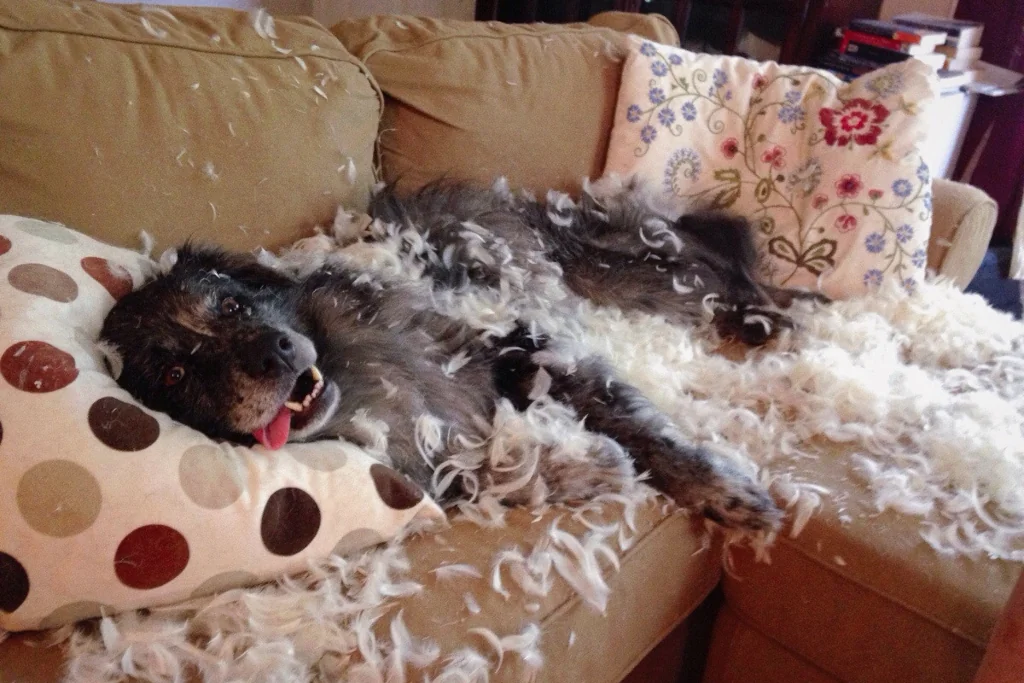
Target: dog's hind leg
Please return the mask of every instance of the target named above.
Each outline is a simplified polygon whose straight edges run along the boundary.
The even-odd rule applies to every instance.
[[[754,531],[776,530],[783,516],[766,491],[740,470],[708,450],[688,442],[671,420],[654,406],[638,389],[617,379],[604,362],[593,356],[570,362],[543,348],[541,344],[522,337],[513,351],[505,354],[496,368],[499,390],[523,408],[538,388],[537,374],[543,372],[550,397],[573,408],[589,430],[609,437],[626,450],[640,469],[649,471],[653,485],[667,494],[685,509],[704,516],[725,527]]]

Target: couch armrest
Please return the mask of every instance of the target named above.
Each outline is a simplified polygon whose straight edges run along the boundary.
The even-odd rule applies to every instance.
[[[961,289],[965,288],[974,276],[989,245],[996,221],[998,208],[994,200],[981,190],[967,184],[936,178],[933,182],[933,224],[928,250],[928,269],[949,278]]]

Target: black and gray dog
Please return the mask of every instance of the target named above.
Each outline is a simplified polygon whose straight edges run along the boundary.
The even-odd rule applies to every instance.
[[[558,340],[529,333],[529,320],[504,338],[490,337],[432,309],[399,286],[391,286],[334,264],[298,275],[260,265],[254,257],[185,244],[172,267],[119,301],[105,321],[100,339],[121,362],[117,381],[144,404],[213,437],[275,449],[287,442],[343,438],[359,444],[368,438],[355,417],[367,414],[386,425],[388,458],[394,466],[428,489],[433,471],[415,443],[416,420],[426,414],[440,420],[447,433],[435,463],[454,452],[459,435],[478,440],[503,397],[520,410],[529,406],[539,372],[546,372],[547,395],[575,410],[589,430],[616,444],[595,455],[595,471],[583,476],[539,467],[554,501],[601,492],[601,470],[649,470],[652,483],[684,507],[727,527],[756,531],[776,529],[782,515],[762,487],[720,457],[692,443],[635,388],[617,378],[602,360],[591,356],[560,364],[544,349]],[[388,189],[375,196],[369,214],[421,236],[422,268],[435,290],[501,286],[503,266],[554,273],[574,295],[626,310],[659,314],[679,324],[694,324],[709,316],[721,334],[752,345],[764,344],[790,322],[776,308],[794,293],[757,286],[752,276],[755,254],[746,222],[728,215],[707,213],[667,220],[640,198],[607,206],[587,197],[582,204],[548,205],[498,192],[438,183],[405,198]],[[443,365],[460,352],[467,361],[454,374]]]

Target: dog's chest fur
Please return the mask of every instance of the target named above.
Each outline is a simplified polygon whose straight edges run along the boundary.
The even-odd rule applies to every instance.
[[[491,364],[494,353],[458,323],[418,306],[404,294],[355,285],[347,275],[325,271],[307,280],[302,287],[297,308],[300,323],[317,348],[320,370],[337,384],[340,396],[338,408],[331,420],[308,440],[335,436],[360,444],[420,481],[429,481],[433,469],[417,445],[417,422],[427,416],[443,423],[441,448],[433,455],[439,462],[450,454],[458,434],[475,440],[485,438],[497,397]]]

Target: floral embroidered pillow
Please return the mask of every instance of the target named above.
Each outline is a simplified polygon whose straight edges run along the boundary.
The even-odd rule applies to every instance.
[[[762,279],[774,285],[816,290],[838,299],[862,294],[892,279],[911,292],[923,275],[931,218],[931,177],[920,151],[927,131],[928,107],[936,98],[932,69],[917,59],[891,65],[845,84],[827,72],[731,57],[703,55],[638,40],[626,61],[605,172],[648,179],[679,209],[708,208],[730,210],[748,218],[756,228]]]

